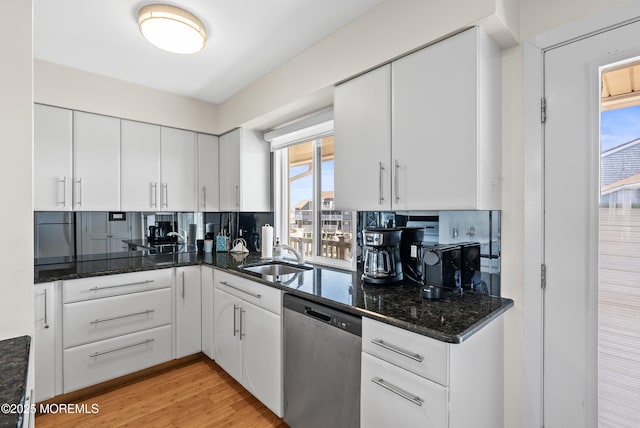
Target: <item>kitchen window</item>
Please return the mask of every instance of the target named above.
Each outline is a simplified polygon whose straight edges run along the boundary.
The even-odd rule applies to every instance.
[[[274,199],[275,237],[299,251],[303,252],[306,260],[347,269],[355,269],[355,252],[354,241],[356,225],[356,216],[354,212],[337,210],[334,206],[334,140],[331,120],[324,130],[293,142],[282,143],[282,138],[277,145],[271,139],[274,156]],[[291,256],[285,252],[284,257]]]

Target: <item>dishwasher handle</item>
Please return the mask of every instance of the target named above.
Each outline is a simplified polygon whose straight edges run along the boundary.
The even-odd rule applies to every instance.
[[[304,310],[306,315],[319,320],[326,322],[330,322],[332,318],[331,316],[321,312],[317,311],[311,307],[306,305]]]

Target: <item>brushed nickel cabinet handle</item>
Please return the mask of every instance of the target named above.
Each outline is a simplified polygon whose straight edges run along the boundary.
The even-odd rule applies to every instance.
[[[88,290],[90,291],[96,291],[105,289],[109,289],[123,287],[137,285],[147,284],[155,282],[154,280],[147,280],[145,281],[135,282],[123,284],[115,285],[100,287],[93,287]]]
[[[248,291],[244,290],[225,281],[221,281],[220,283],[225,285],[231,288],[246,294],[255,298],[261,298],[261,295],[259,294],[252,293]]]
[[[146,345],[155,341],[155,339],[147,339],[147,340],[137,343],[134,344],[121,347],[106,351],[101,352],[97,352],[93,354],[90,355],[89,358],[95,358],[104,355],[127,349],[143,345]]]
[[[236,326],[236,312],[239,308],[240,307],[234,304],[233,307],[233,336],[235,337],[238,332],[239,332]]]
[[[387,343],[381,339],[372,339],[371,342],[376,345],[381,347],[418,362],[422,362],[424,359],[424,357],[416,353],[410,352],[398,347]]]
[[[246,311],[240,308],[240,327],[239,332],[240,340],[242,340],[243,336],[247,335],[244,333],[243,332],[243,313],[247,312]]]
[[[182,298],[184,301],[185,295],[185,272],[183,271],[181,272],[182,286]]]
[[[62,201],[58,204],[61,204],[65,209],[67,205],[66,192],[67,181],[67,177],[66,176],[61,180],[58,181],[61,183],[62,183]]]
[[[157,182],[152,182],[150,188],[151,186],[151,205],[153,208],[157,208]]]
[[[49,328],[48,322],[47,301],[47,290],[45,287],[43,295],[44,297],[44,328],[47,329]]]
[[[409,401],[416,405],[421,406],[424,404],[424,400],[418,396],[410,393],[388,382],[381,378],[377,377],[372,377],[371,381],[380,386]]]
[[[400,200],[399,189],[399,169],[400,167],[396,159],[394,159],[394,167],[395,175],[394,179],[395,189],[395,200],[398,201]]]
[[[384,201],[383,190],[383,175],[384,167],[382,162],[379,162],[379,205],[382,205]]]
[[[206,203],[206,186],[204,186],[202,187],[203,199],[202,208],[205,209],[206,209],[207,204]]]
[[[147,309],[147,310],[140,312],[125,315],[108,318],[102,319],[97,319],[88,323],[91,324],[96,325],[100,323],[105,322],[117,320],[132,317],[142,315],[147,315],[156,311],[153,309]]]

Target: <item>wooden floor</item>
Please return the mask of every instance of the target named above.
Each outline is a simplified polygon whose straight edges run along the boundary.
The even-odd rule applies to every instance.
[[[36,428],[61,427],[247,427],[288,427],[285,423],[263,405],[212,361],[203,358],[185,366],[174,368],[156,375],[80,401],[77,404],[86,404],[89,413],[95,403],[100,410],[94,414],[71,413],[41,414],[36,415]]]

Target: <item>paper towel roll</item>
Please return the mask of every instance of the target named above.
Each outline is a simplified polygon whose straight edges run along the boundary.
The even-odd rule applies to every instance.
[[[273,227],[266,223],[262,228],[261,258],[265,259],[268,258],[272,258],[273,244]]]

